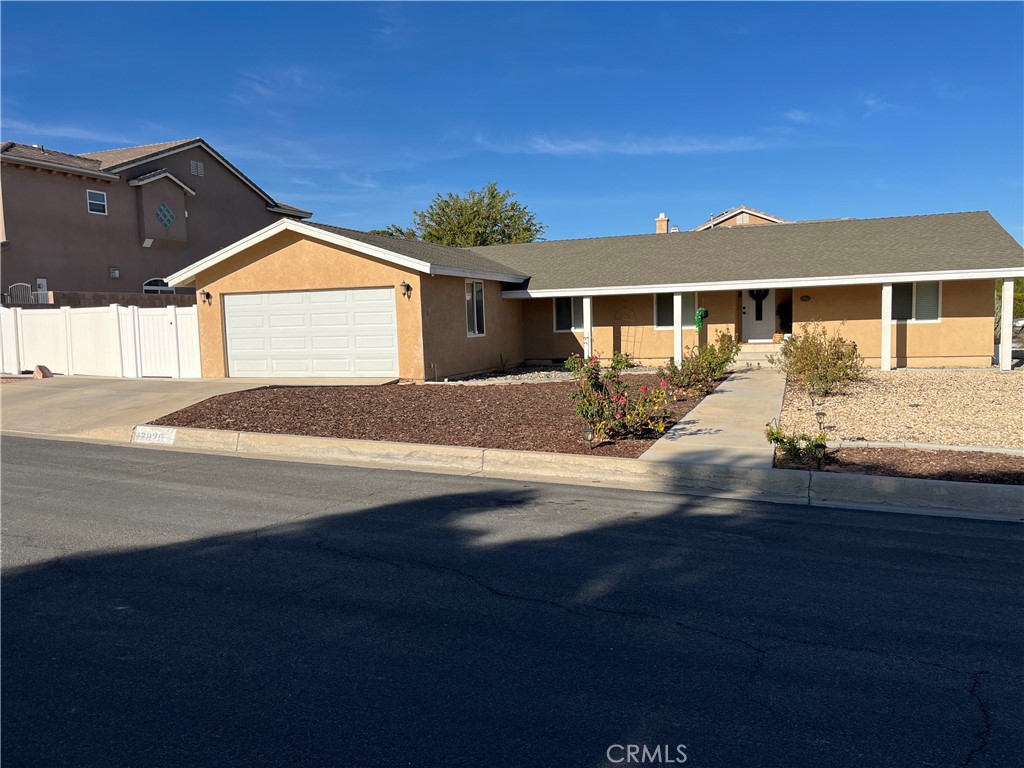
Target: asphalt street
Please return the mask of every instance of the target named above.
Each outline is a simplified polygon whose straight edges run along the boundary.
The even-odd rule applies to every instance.
[[[6,436],[2,443],[2,758],[4,766],[592,766],[646,763],[712,767],[1014,766],[1024,760],[1022,533],[1020,524],[800,507],[595,488],[270,461]]]

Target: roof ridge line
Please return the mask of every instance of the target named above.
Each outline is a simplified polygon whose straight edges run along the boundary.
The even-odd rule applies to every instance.
[[[141,149],[161,145],[165,145],[187,143],[193,141],[205,141],[200,137],[194,137],[178,140],[172,140],[160,142],[155,142],[139,145],[135,145],[124,147],[116,147],[105,150],[101,150],[73,155],[79,157],[85,157],[89,155],[101,154],[109,152],[122,151],[134,149]]]

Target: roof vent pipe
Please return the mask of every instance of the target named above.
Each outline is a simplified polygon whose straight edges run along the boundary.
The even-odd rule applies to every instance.
[[[670,231],[673,233],[678,233],[680,230],[678,226],[672,226]]]

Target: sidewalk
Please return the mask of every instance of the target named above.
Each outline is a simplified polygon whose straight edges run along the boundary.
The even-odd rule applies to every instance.
[[[785,376],[769,368],[752,368],[735,372],[721,385],[641,456],[640,460],[673,463],[717,465],[771,469],[773,465],[774,448],[765,437],[765,425],[780,415],[785,387]]]

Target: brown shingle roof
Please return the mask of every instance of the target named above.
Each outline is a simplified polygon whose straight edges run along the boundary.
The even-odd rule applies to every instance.
[[[473,248],[475,252],[530,276],[528,290],[571,290],[633,286],[675,285],[913,273],[962,270],[1024,268],[1024,250],[987,211],[871,219],[815,221],[673,233],[596,238]]]
[[[372,245],[421,261],[438,266],[475,272],[488,272],[507,276],[511,279],[527,277],[525,273],[469,249],[448,247],[420,241],[369,233],[362,231],[313,222],[303,222],[310,226]]]
[[[101,170],[111,170],[125,164],[140,161],[178,147],[201,141],[200,137],[124,148],[119,148],[89,153],[83,153],[80,157],[96,161]]]
[[[0,149],[3,156],[8,158],[44,162],[77,170],[96,171],[102,170],[101,165],[98,160],[48,149],[41,146],[26,145],[13,142],[5,142]]]

